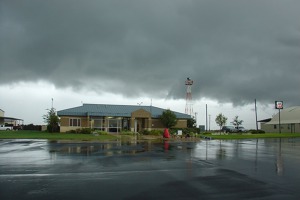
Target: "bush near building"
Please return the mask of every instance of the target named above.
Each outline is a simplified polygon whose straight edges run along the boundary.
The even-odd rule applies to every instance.
[[[256,130],[252,129],[248,131],[252,134],[265,134],[265,131],[263,130]]]
[[[163,135],[163,131],[161,130],[154,130],[148,131],[150,130],[144,130],[144,132],[143,130],[141,134],[144,135],[153,135],[158,136]]]
[[[179,129],[180,130],[181,130],[183,135],[192,134],[198,134],[200,133],[200,129],[198,128],[186,128],[182,129],[178,128],[172,128],[171,127],[170,132],[172,135],[177,135]]]
[[[42,131],[42,126],[40,125],[29,124],[27,125],[22,125],[22,130],[26,130],[37,131]]]

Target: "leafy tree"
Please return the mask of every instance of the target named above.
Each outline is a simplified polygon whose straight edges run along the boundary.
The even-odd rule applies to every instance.
[[[189,118],[187,121],[187,127],[190,128],[196,128],[197,124],[196,126],[196,120],[193,118]]]
[[[160,119],[162,123],[166,128],[170,128],[176,125],[177,124],[177,120],[176,115],[172,111],[168,109],[169,110],[165,110],[160,117]]]
[[[238,117],[239,116],[235,116],[235,117],[231,123],[237,128],[241,125],[242,125],[243,121],[244,120],[239,120]]]
[[[45,122],[46,124],[47,122],[47,128],[48,132],[58,132],[59,130],[59,122],[60,122],[59,118],[56,114],[56,112],[54,108],[52,108],[48,110],[48,113],[43,116],[43,118]]]
[[[225,117],[221,112],[218,116],[217,114],[215,121],[220,128],[220,132],[222,127],[223,126],[225,125],[227,121],[227,117]]]

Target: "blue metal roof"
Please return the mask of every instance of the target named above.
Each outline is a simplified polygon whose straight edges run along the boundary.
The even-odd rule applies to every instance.
[[[58,111],[57,114],[59,116],[98,116],[125,117],[131,117],[131,113],[137,110],[142,109],[151,113],[153,118],[157,118],[166,110],[164,109],[152,106],[127,105],[119,105],[99,104],[84,104],[81,106]],[[173,111],[177,118],[186,119],[192,118],[191,117],[191,116],[183,113],[175,112]]]

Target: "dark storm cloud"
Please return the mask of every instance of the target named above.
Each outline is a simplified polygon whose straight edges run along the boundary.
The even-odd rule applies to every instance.
[[[5,0],[0,2],[0,84],[8,84],[13,82],[43,80],[50,81],[58,87],[73,87],[74,89],[93,90],[98,92],[109,91],[131,97],[145,95],[161,98],[185,98],[185,78],[190,77],[194,80],[193,93],[194,99],[204,97],[214,99],[220,102],[232,102],[236,105],[252,103],[254,98],[267,103],[280,99],[295,104],[299,104],[300,96],[298,89],[300,82],[300,15],[298,11],[300,4],[298,0],[273,1],[255,0],[250,1],[232,0],[221,1],[213,0],[192,0],[186,1],[178,0],[146,1],[141,0],[73,1],[64,0],[50,1],[29,0],[23,1]]]

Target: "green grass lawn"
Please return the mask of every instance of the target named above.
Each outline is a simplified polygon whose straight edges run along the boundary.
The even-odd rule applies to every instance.
[[[114,141],[121,138],[121,136],[111,135],[110,134],[106,135],[100,135],[96,136],[92,134],[81,134],[59,133],[50,133],[38,131],[0,131],[0,139],[41,139],[58,140],[62,140],[85,141]],[[209,137],[213,139],[246,139],[269,138],[289,138],[300,137],[300,133],[266,133],[264,134],[239,134],[217,135],[212,135],[210,134],[206,135],[202,135],[202,137]],[[129,139],[134,136],[122,136],[122,139]],[[160,136],[156,136],[157,139]],[[145,137],[141,137],[142,140]]]
[[[0,139],[39,139],[60,140],[70,140],[91,141],[105,141],[110,140],[108,141],[113,141],[117,139],[117,136],[111,135],[100,135],[96,136],[92,134],[80,134],[60,133],[50,133],[38,131],[0,131]]]
[[[300,133],[267,133],[263,134],[237,134],[219,135],[206,135],[206,137],[210,137],[214,139],[250,139],[269,138],[289,138],[300,137]]]

